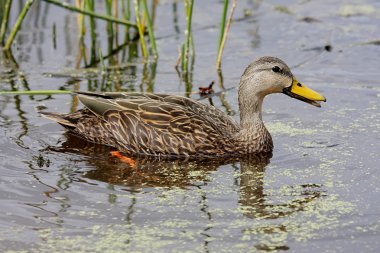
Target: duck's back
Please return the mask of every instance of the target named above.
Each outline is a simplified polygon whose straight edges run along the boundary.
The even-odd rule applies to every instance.
[[[216,108],[188,98],[173,95],[110,93],[95,94],[91,93],[79,93],[79,99],[87,108],[71,114],[62,114],[42,113],[47,117],[57,121],[75,134],[93,142],[113,146],[123,151],[138,154],[161,156],[226,156],[234,153],[235,148],[234,141],[234,136],[239,130],[239,125],[230,117]]]

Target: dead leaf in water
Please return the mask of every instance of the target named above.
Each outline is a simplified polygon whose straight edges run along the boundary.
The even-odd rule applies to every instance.
[[[212,88],[214,84],[214,81],[212,81],[209,85],[208,87],[199,87],[199,94],[202,95],[208,95],[214,92],[213,88]]]

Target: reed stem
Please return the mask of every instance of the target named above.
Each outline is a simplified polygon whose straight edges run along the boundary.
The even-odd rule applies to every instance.
[[[225,30],[223,37],[222,42],[219,49],[218,54],[216,65],[216,68],[219,69],[221,68],[221,60],[223,52],[227,38],[230,27],[232,20],[234,9],[236,8],[237,0],[233,0],[232,3],[228,20],[226,25]]]
[[[148,58],[148,54],[144,37],[144,24],[142,23],[140,15],[141,15],[140,10],[140,5],[139,7],[140,1],[138,0],[134,0],[135,13],[137,26],[139,34],[140,42],[142,50],[143,57],[146,59]]]
[[[96,33],[95,31],[96,27],[95,18],[93,16],[89,16],[90,29],[91,33],[91,38],[96,38]],[[87,10],[94,12],[95,8],[95,5],[94,0],[86,0],[86,6]]]
[[[79,14],[77,18],[79,34],[79,50],[76,63],[76,68],[79,68],[81,59],[83,59],[83,61],[85,65],[87,64],[86,49],[84,43],[84,37],[86,32],[85,25],[84,15],[83,14]],[[88,0],[76,0],[75,2],[76,6],[77,6],[83,10],[85,9],[85,5],[87,4]]]
[[[118,0],[113,0],[113,16],[116,18],[118,18],[119,14],[118,7]],[[116,48],[118,45],[119,29],[119,27],[117,23],[114,24],[114,30],[115,44]]]
[[[188,66],[189,52],[191,37],[191,32],[192,18],[193,4],[193,0],[185,0],[185,5],[187,22],[186,39],[185,45],[184,48],[184,58],[183,71],[186,72],[188,71]]]
[[[3,49],[5,50],[9,50],[14,39],[19,30],[24,19],[27,13],[34,1],[35,0],[28,0],[25,4],[14,26]]]
[[[148,33],[150,42],[151,44],[152,52],[154,56],[155,59],[159,58],[158,57],[156,45],[154,34],[153,30],[152,23],[149,12],[146,0],[142,0],[144,10],[147,22]]]
[[[106,68],[103,57],[102,50],[103,49],[99,48],[99,57],[101,65],[101,69],[102,75],[105,75],[106,71]]]
[[[97,39],[96,30],[96,26],[95,17],[91,16],[88,16],[89,20],[90,28],[91,39],[90,54],[90,64],[91,64],[95,61],[96,61],[97,56],[96,47],[96,37]],[[95,1],[93,0],[85,0],[86,2],[86,10],[94,12],[95,10]],[[88,64],[87,57],[89,57],[85,54],[84,53],[85,66]],[[84,42],[83,38],[82,41]],[[83,52],[86,53],[85,51]]]
[[[185,43],[183,43],[181,47],[181,55],[180,53],[181,57],[181,62],[182,70],[184,70],[185,58]]]
[[[125,1],[123,0],[121,1],[121,5],[123,16],[124,19],[129,21],[131,16],[130,5],[130,0],[127,0],[125,5]],[[129,26],[126,26],[125,29],[125,35],[124,42],[125,44],[128,40],[129,42]]]
[[[223,10],[221,23],[220,26],[220,33],[219,37],[218,52],[219,52],[221,44],[222,44],[223,36],[224,38],[225,26],[226,20],[228,7],[229,3],[229,0],[224,0]]]
[[[108,52],[109,54],[112,50],[114,42],[115,36],[113,25],[111,22],[107,22],[107,29],[108,47]],[[113,0],[107,0],[105,1],[106,5],[106,11],[108,16],[112,16],[112,6]],[[110,58],[110,62],[112,65],[113,61],[113,57]]]
[[[4,11],[4,15],[2,21],[0,31],[0,41],[2,45],[4,43],[5,35],[7,31],[7,30],[9,15],[12,3],[12,0],[6,0]]]
[[[125,25],[128,25],[133,27],[137,27],[137,25],[136,24],[126,20],[121,20],[113,17],[100,14],[91,11],[85,10],[81,10],[81,9],[74,6],[70,5],[66,3],[62,3],[56,0],[42,0],[44,1],[61,7],[69,10],[77,12],[94,17],[101,19],[106,21],[113,22]]]
[[[79,15],[78,16],[78,21],[79,33],[79,37],[81,40],[84,36],[86,31],[85,27],[84,16],[83,14]],[[75,4],[83,10],[85,9],[85,5],[87,0],[82,0],[84,1],[78,0],[76,0]]]
[[[106,2],[106,11],[108,16],[112,16],[112,0],[108,0],[104,1]],[[108,22],[107,27],[108,36],[113,36],[114,30],[111,22]]]

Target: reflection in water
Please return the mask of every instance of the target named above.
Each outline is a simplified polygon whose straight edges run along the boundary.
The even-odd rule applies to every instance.
[[[56,152],[81,154],[84,160],[93,169],[83,173],[84,177],[91,179],[105,182],[116,185],[121,185],[129,187],[132,191],[147,187],[176,187],[185,188],[193,186],[196,187],[201,187],[207,183],[209,179],[209,173],[217,170],[220,166],[228,164],[240,163],[240,196],[239,201],[243,214],[250,218],[257,218],[274,219],[290,215],[295,212],[302,210],[304,205],[321,196],[321,191],[318,185],[305,185],[299,186],[303,189],[302,194],[304,197],[288,201],[287,203],[269,204],[269,196],[265,195],[264,190],[264,180],[265,168],[270,162],[271,155],[264,155],[252,156],[244,158],[231,158],[199,160],[160,160],[156,158],[142,157],[134,158],[134,164],[122,162],[117,158],[112,156],[110,152],[115,149],[106,146],[90,143],[70,134],[66,134],[66,141],[59,147],[50,147],[49,149]]]
[[[28,83],[26,80],[24,75],[19,70],[19,66],[10,50],[6,51],[0,50],[0,69],[6,69],[8,73],[0,73],[0,81],[4,81],[10,84],[11,90],[13,91],[17,90],[17,86],[23,86],[25,90],[30,90]],[[22,138],[27,135],[28,131],[27,119],[25,115],[25,111],[21,108],[22,101],[19,95],[14,96],[15,108],[17,110],[17,114],[19,118],[19,121],[21,125],[22,131],[17,137],[16,142],[20,147],[27,149],[28,147],[23,143]],[[30,100],[34,100],[33,96],[29,96]],[[21,84],[21,85],[17,83],[18,80]],[[2,114],[1,110],[0,114]]]
[[[180,34],[181,33],[178,23],[178,19],[177,2],[175,1],[173,1],[172,5],[173,19],[173,23],[174,27],[175,35],[176,40],[179,40]]]
[[[201,194],[199,202],[200,209],[209,221],[204,227],[201,233],[204,237],[204,248],[207,252],[214,227],[213,222],[213,211],[209,209],[207,197],[208,193],[203,187],[207,185],[211,178],[209,173],[217,171],[220,166],[227,164],[240,164],[240,173],[237,182],[239,186],[239,197],[237,201],[241,215],[253,220],[270,220],[284,218],[305,210],[309,203],[323,196],[319,185],[302,185],[294,188],[301,189],[297,194],[280,193],[280,201],[276,201],[278,196],[265,194],[265,168],[269,164],[271,155],[263,156],[253,156],[242,159],[234,158],[228,159],[190,160],[186,161],[176,160],[161,160],[144,157],[134,158],[134,163],[121,162],[118,157],[113,157],[110,152],[114,150],[113,148],[87,142],[73,135],[66,134],[66,141],[58,147],[49,147],[48,150],[55,152],[74,154],[79,155],[80,162],[84,162],[88,165],[83,173],[70,173],[70,177],[81,177],[73,181],[87,181],[83,178],[105,182],[112,188],[116,185],[123,186],[131,195],[132,202],[128,209],[125,220],[128,224],[133,224],[132,215],[139,198],[135,197],[142,189],[149,187],[158,187],[165,189],[179,188],[190,191],[195,188]],[[285,224],[270,223],[243,229],[243,234],[260,234],[270,236],[289,232],[293,229]],[[269,241],[254,245],[259,250],[285,250],[289,248],[284,240],[273,242]],[[110,194],[108,200],[109,204],[116,202],[117,195]]]
[[[226,112],[227,114],[232,116],[236,114],[236,113],[232,108],[225,97],[225,93],[221,92],[219,97],[221,101],[222,105],[226,110]],[[222,90],[226,90],[224,84],[224,80],[223,76],[222,69],[218,69],[217,72],[218,78],[218,82],[219,86]]]
[[[144,83],[146,86],[146,92],[154,92],[154,85],[156,73],[157,63],[156,61],[150,63],[146,62],[143,64],[142,81],[141,79],[140,90],[142,92],[144,92]]]
[[[240,161],[241,165],[240,184],[240,198],[239,202],[244,209],[244,213],[247,217],[254,218],[274,219],[288,216],[298,211],[302,211],[306,204],[321,196],[321,192],[318,185],[300,185],[304,189],[301,194],[301,195],[305,197],[288,201],[287,203],[272,204],[268,203],[269,196],[264,194],[264,182],[265,164],[251,164],[250,161]]]
[[[96,169],[84,172],[84,177],[109,183],[114,184],[127,186],[131,188],[140,189],[143,187],[177,187],[184,188],[190,186],[202,186],[208,179],[208,174],[212,171],[216,171],[219,166],[230,163],[237,162],[236,158],[227,159],[195,160],[184,161],[182,160],[161,160],[154,158],[144,157],[134,158],[134,165],[122,162],[117,158],[112,156],[110,152],[115,149],[106,146],[90,143],[70,134],[66,134],[66,140],[61,147],[51,147],[50,150],[66,153],[75,153],[83,155],[84,160],[90,167]],[[267,165],[269,161],[268,157],[255,158],[254,159],[261,159],[265,160]]]

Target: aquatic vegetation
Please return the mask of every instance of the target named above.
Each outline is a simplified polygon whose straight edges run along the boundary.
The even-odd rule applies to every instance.
[[[134,0],[133,3],[135,12],[136,24],[130,21],[131,16],[130,9],[130,1],[128,0],[126,4],[122,0],[120,5],[115,1],[110,0],[106,1],[107,15],[97,13],[95,10],[95,2],[85,0],[77,1],[78,7],[56,0],[43,0],[46,2],[66,9],[70,11],[77,12],[90,17],[90,28],[92,37],[96,36],[95,33],[94,18],[110,22],[108,32],[110,37],[117,36],[118,29],[112,29],[112,23],[123,25],[126,27],[125,32],[126,35],[124,43],[128,43],[134,39],[129,36],[129,27],[137,29],[143,57],[148,60],[148,51],[145,40],[145,30],[147,27],[151,48],[151,52],[156,60],[158,53],[156,45],[156,41],[152,19],[155,13],[149,13],[147,0]],[[192,13],[194,0],[185,0],[185,9],[187,23],[187,27],[185,33],[186,38],[181,47],[181,61],[182,69],[185,77],[189,71],[189,65],[190,51],[192,60],[194,62],[195,53],[194,44],[191,28],[192,26]],[[222,20],[220,24],[220,32],[218,48],[217,68],[220,68],[221,61],[221,57],[231,22],[234,9],[236,6],[236,0],[233,1],[229,18],[226,25],[226,16],[229,0],[224,0],[224,6]],[[25,4],[2,50],[10,50],[11,46],[16,35],[20,28],[24,18],[35,0],[28,0]],[[1,23],[0,36],[0,43],[4,41],[6,35],[10,10],[13,1],[6,1],[4,15]],[[81,38],[83,38],[85,31],[83,16],[80,16],[81,34]],[[122,9],[124,19],[118,18],[118,8]],[[156,4],[154,0],[152,2],[153,7]],[[155,7],[151,9],[155,12]],[[143,11],[140,10],[142,5]],[[114,13],[111,12],[113,7]]]

